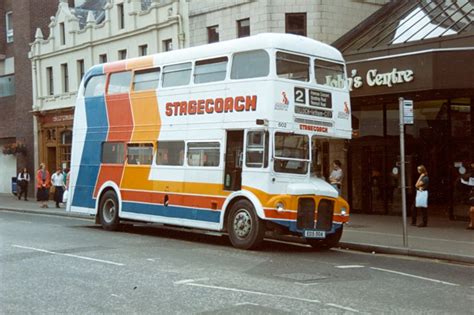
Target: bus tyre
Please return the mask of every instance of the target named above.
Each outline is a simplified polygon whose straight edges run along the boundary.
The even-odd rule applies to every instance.
[[[120,221],[119,216],[119,205],[117,197],[114,191],[110,190],[105,192],[100,201],[99,210],[100,216],[100,220],[102,227],[106,230],[113,231],[118,229]]]
[[[231,243],[234,247],[242,249],[255,249],[262,243],[265,233],[265,225],[263,221],[258,218],[254,207],[250,201],[246,200],[240,200],[233,205],[230,210],[227,222],[227,229]]]
[[[341,238],[343,230],[343,226],[341,224],[340,228],[336,229],[335,233],[331,234],[332,235],[327,236],[327,238],[323,240],[315,239],[306,239],[307,243],[309,243],[314,249],[321,250],[327,250],[336,246],[337,246]]]

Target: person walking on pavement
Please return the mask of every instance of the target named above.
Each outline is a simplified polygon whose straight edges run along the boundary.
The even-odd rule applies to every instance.
[[[339,195],[341,194],[342,182],[343,178],[342,163],[338,160],[334,160],[333,163],[333,169],[330,174],[329,179],[330,184],[336,189]]]
[[[61,167],[58,167],[56,172],[52,175],[51,180],[53,185],[55,189],[54,194],[54,200],[56,203],[56,208],[60,208],[60,203],[62,203],[63,194],[65,185],[65,181],[63,173]]]
[[[417,170],[420,175],[415,185],[417,191],[417,195],[414,207],[412,213],[412,221],[411,225],[416,226],[418,208],[422,213],[422,223],[417,226],[420,227],[426,227],[428,222],[428,194],[429,180],[428,173],[424,165],[418,165]]]
[[[46,168],[44,163],[41,163],[39,168],[36,174],[37,186],[37,200],[42,203],[41,204],[41,208],[48,208],[47,201],[48,203],[49,195],[49,189],[51,185],[51,181],[50,174]]]
[[[27,197],[28,193],[28,187],[30,180],[30,175],[27,170],[27,168],[23,168],[23,170],[18,174],[17,179],[18,185],[20,188],[20,190],[18,194],[18,200],[20,200],[22,196],[23,194],[24,196],[24,200],[27,201],[28,201]]]

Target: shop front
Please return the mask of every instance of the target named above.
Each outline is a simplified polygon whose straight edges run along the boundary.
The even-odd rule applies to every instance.
[[[64,169],[70,167],[72,138],[72,132],[74,109],[68,109],[37,113],[36,114],[38,121],[38,148],[39,146],[38,159],[39,163],[45,162],[47,168],[50,172],[54,171],[58,166]]]
[[[408,208],[413,204],[417,174],[417,165],[425,164],[430,176],[430,212],[454,218],[467,217],[467,199],[469,188],[460,182],[461,175],[469,170],[470,161],[474,161],[474,75],[474,34],[472,26],[465,24],[461,14],[456,26],[450,29],[441,23],[433,24],[441,15],[440,6],[431,7],[423,1],[390,3],[380,12],[361,24],[357,30],[344,36],[334,44],[342,51],[346,59],[351,95],[353,134],[348,153],[348,194],[353,212],[381,214],[401,214],[399,111],[399,98],[413,100],[414,123],[405,126],[405,150]],[[465,10],[469,10],[468,3],[457,11],[446,11],[453,19]],[[431,37],[415,34],[429,34],[429,32],[440,35]],[[426,25],[430,26],[429,30],[423,30]],[[404,36],[403,31],[412,34]],[[432,25],[438,25],[439,31]],[[416,24],[423,20],[423,24]]]

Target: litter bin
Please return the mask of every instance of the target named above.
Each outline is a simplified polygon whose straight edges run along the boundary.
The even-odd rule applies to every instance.
[[[11,186],[12,194],[17,195],[18,191],[17,182],[17,177],[12,177],[11,180]]]

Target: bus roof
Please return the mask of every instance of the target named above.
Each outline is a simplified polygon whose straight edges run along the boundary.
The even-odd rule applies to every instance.
[[[296,52],[308,55],[315,56],[339,62],[344,61],[341,53],[335,48],[329,45],[307,37],[292,34],[280,33],[262,33],[256,35],[209,44],[165,52],[154,54],[152,55],[157,65],[175,63],[230,54],[234,52],[273,48]],[[150,56],[141,57],[120,61],[118,62],[128,61],[138,61],[144,58],[150,58]],[[117,62],[110,62],[109,64],[113,63]],[[134,64],[141,64],[139,62]]]

